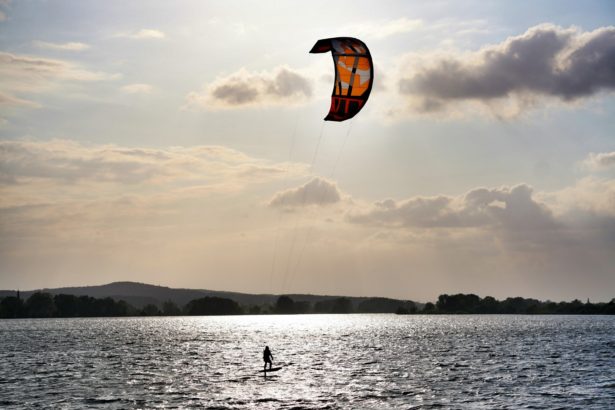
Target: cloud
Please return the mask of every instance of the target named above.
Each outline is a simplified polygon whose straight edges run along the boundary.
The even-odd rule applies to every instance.
[[[545,205],[538,202],[532,197],[532,188],[527,185],[523,184],[511,188],[507,187],[489,189],[485,188],[477,188],[460,197],[439,196],[435,197],[417,197],[399,201],[390,199],[377,202],[366,211],[349,214],[349,220],[354,223],[402,228],[457,228],[502,227],[513,230],[552,227],[556,225],[552,213]]]
[[[7,18],[7,16],[5,12],[1,10],[0,11],[0,22],[5,21]]]
[[[66,51],[81,51],[89,49],[90,45],[84,43],[78,42],[56,43],[47,42],[41,41],[33,41],[34,45],[42,49],[46,49]]]
[[[319,178],[314,178],[302,186],[296,188],[290,189],[276,193],[269,203],[269,207],[286,208],[302,207],[311,205],[324,206],[337,203],[341,201],[341,195],[335,183]]]
[[[275,210],[290,206],[297,213],[287,222],[262,206],[263,194],[286,178],[305,178],[307,165],[275,163],[221,146],[148,148],[111,145],[87,145],[67,140],[35,141],[18,140],[0,142],[0,238],[3,242],[0,259],[5,270],[32,275],[40,281],[50,274],[72,272],[74,277],[59,276],[65,281],[82,280],[82,267],[96,263],[98,276],[129,269],[136,278],[151,278],[154,271],[167,278],[170,269],[181,279],[192,275],[200,281],[204,272],[236,272],[233,280],[243,283],[256,275],[253,286],[272,276],[271,252],[277,252],[278,266],[294,269],[299,290],[310,283],[330,283],[337,281],[346,292],[379,294],[404,293],[421,283],[420,290],[426,299],[451,290],[548,297],[595,295],[606,300],[612,296],[615,236],[615,181],[591,176],[562,191],[537,192],[527,185],[472,189],[461,195],[416,196],[400,200],[385,199],[369,205],[356,198],[350,201],[335,182],[316,177],[303,185],[279,192],[268,202]],[[237,262],[238,248],[242,254],[241,263]],[[230,281],[219,287],[234,286]]]
[[[230,181],[256,182],[274,179],[286,174],[293,174],[303,169],[300,165],[274,164],[250,157],[238,151],[218,146],[175,147],[163,149],[121,147],[113,145],[87,146],[68,140],[53,140],[44,142],[28,141],[0,141],[0,183],[7,185],[24,185],[39,181],[54,182],[61,185],[84,183],[110,183],[128,185],[148,183],[157,184],[180,182],[196,185]]]
[[[23,99],[7,94],[0,92],[0,106],[24,106],[32,108],[39,108],[40,105],[32,101],[27,100]]]
[[[13,84],[14,88],[25,89],[37,88],[37,85],[51,79],[57,79],[77,81],[96,81],[107,80],[117,78],[117,75],[112,75],[101,72],[95,72],[85,69],[74,63],[63,60],[45,58],[33,56],[17,55],[9,53],[0,52],[0,73],[3,78],[0,82],[3,86]],[[37,84],[30,84],[33,82]]]
[[[277,105],[302,103],[312,95],[312,86],[310,81],[298,72],[286,67],[279,67],[269,72],[254,73],[243,69],[228,76],[219,78],[205,87],[204,92],[191,92],[187,97],[187,106],[197,106],[209,109]]]
[[[145,94],[149,93],[153,90],[153,86],[149,85],[150,84],[139,83],[135,83],[133,84],[129,84],[122,87],[121,88],[123,92],[130,94]]]
[[[579,180],[573,185],[551,193],[542,193],[542,196],[551,204],[551,208],[559,215],[568,215],[567,219],[576,219],[582,221],[588,221],[596,218],[601,219],[604,217],[615,219],[615,179],[601,178],[594,176],[588,176]]]
[[[519,110],[527,109],[542,96],[568,102],[595,95],[603,91],[613,91],[615,87],[615,26],[603,27],[590,32],[583,32],[576,28],[565,29],[554,25],[545,24],[531,28],[521,35],[509,38],[500,44],[488,46],[476,52],[453,55],[426,54],[409,56],[403,66],[416,68],[403,74],[398,84],[400,93],[410,99],[417,110],[426,112],[442,110],[455,103],[469,101],[490,105],[513,98]]]
[[[241,222],[241,230],[268,230],[266,223],[258,226],[250,212],[269,214],[257,205],[263,200],[259,190],[284,178],[305,177],[307,167],[303,164],[276,163],[247,155],[239,151],[221,146],[205,146],[152,148],[109,145],[87,145],[67,140],[33,141],[0,141],[0,240],[12,246],[2,248],[0,260],[6,265],[10,253],[13,257],[28,249],[40,256],[56,252],[59,260],[83,247],[109,255],[112,249],[130,249],[133,256],[136,245],[162,241],[173,248],[194,249],[232,239],[237,217],[250,216]]]
[[[584,162],[584,164],[588,169],[596,171],[602,170],[611,169],[615,168],[615,152],[608,152],[604,153],[600,153],[596,154],[591,152],[588,157]]]
[[[460,195],[417,196],[400,200],[386,199],[367,205],[359,197],[341,201],[334,207],[316,209],[303,206],[290,232],[319,231],[308,235],[306,260],[323,258],[335,251],[340,252],[351,262],[346,273],[364,279],[388,277],[389,285],[406,278],[408,287],[419,282],[423,285],[434,282],[446,288],[476,290],[476,286],[504,292],[553,292],[553,282],[560,283],[574,294],[589,283],[612,287],[615,238],[615,180],[591,178],[580,181],[573,187],[553,192],[536,192],[527,184],[487,188],[479,187]],[[299,190],[289,191],[288,200],[300,205]],[[317,244],[325,244],[316,252]],[[323,212],[329,213],[325,222]],[[277,203],[282,202],[279,194]]]
[[[57,87],[64,82],[85,82],[104,81],[116,79],[120,75],[91,71],[76,64],[65,60],[51,59],[34,56],[18,55],[4,52],[0,52],[0,91],[5,102],[12,101],[13,105],[40,106],[35,102],[28,102],[14,94],[28,94],[45,92]]]
[[[118,34],[117,37],[121,37],[140,40],[153,39],[162,39],[166,37],[165,33],[159,30],[151,29],[139,29],[141,30],[131,32],[127,32]]]
[[[602,286],[612,286],[615,239],[615,180],[587,178],[570,187],[556,192],[535,192],[526,183],[511,187],[477,188],[459,196],[415,197],[399,201],[391,200],[380,201],[365,208],[354,206],[348,210],[346,219],[350,224],[370,233],[369,249],[385,249],[391,257],[399,260],[403,270],[403,261],[413,260],[413,266],[421,266],[437,275],[445,274],[441,278],[449,284],[459,278],[458,287],[468,280],[475,286],[480,282],[497,280],[491,286],[501,287],[504,281],[510,286],[522,287],[529,283],[528,289],[541,288],[548,293],[554,281],[568,285],[575,283],[570,289],[578,292],[590,277]],[[411,253],[413,257],[400,256]]]

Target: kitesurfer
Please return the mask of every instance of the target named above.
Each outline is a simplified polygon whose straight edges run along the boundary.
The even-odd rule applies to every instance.
[[[272,364],[273,356],[268,346],[266,346],[264,351],[263,354],[263,359],[265,363],[264,365],[264,369],[266,372],[267,368],[267,363],[269,364],[269,368],[270,370],[272,368]]]

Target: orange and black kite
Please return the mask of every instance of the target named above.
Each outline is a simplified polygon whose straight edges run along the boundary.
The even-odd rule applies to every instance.
[[[373,65],[370,53],[366,45],[358,39],[347,37],[338,37],[318,40],[309,53],[323,53],[331,51],[335,68],[335,80],[330,110],[324,121],[344,121],[353,117],[363,108],[370,94],[373,82]]]

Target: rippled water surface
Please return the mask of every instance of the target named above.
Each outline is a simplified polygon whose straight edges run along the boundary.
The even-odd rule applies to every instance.
[[[401,316],[392,315],[303,315],[299,316],[270,316],[0,320],[0,406],[12,408],[134,408],[172,407],[263,408],[512,408],[615,408],[615,318],[604,316]],[[284,365],[283,369],[265,378],[258,370],[262,369],[262,349],[269,344],[275,358],[274,365]]]

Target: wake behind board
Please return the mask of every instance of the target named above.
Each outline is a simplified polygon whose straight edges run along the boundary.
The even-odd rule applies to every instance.
[[[273,368],[265,370],[261,370],[258,372],[263,373],[274,372],[278,371],[282,369],[282,367],[273,367]]]

